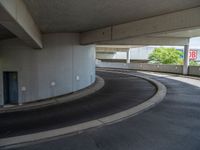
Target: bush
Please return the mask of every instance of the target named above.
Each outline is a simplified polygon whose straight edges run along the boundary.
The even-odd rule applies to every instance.
[[[150,61],[150,63],[165,64],[182,64],[183,62],[183,60],[181,59],[183,56],[183,52],[179,51],[174,48],[168,48],[160,47],[162,48],[157,48],[151,53],[149,57]]]
[[[190,66],[200,66],[200,64],[197,62],[193,60],[190,61]]]

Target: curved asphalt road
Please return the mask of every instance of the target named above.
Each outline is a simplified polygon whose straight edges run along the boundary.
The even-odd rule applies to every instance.
[[[104,78],[105,82],[104,88],[92,95],[82,98],[77,101],[72,102],[48,107],[34,110],[9,113],[0,114],[0,138],[16,136],[27,134],[54,129],[55,129],[72,125],[92,120],[116,113],[129,108],[137,105],[145,101],[153,96],[156,92],[156,88],[152,84],[145,80],[135,77],[128,75],[122,75],[114,73],[110,73],[98,72],[98,76],[99,75]]]
[[[164,77],[149,76],[165,84],[168,89],[167,95],[163,102],[151,109],[137,116],[128,119],[121,122],[100,128],[96,129],[89,130],[85,132],[78,135],[59,137],[55,139],[50,140],[39,143],[35,143],[31,145],[25,145],[21,147],[15,148],[18,150],[36,150],[40,149],[44,150],[48,149],[49,150],[200,150],[200,88],[195,86],[190,85],[182,82]],[[200,84],[200,81],[195,81],[199,84]],[[147,90],[144,89],[144,95]]]

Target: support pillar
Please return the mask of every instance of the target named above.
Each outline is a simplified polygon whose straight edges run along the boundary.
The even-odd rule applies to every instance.
[[[189,45],[185,45],[184,48],[184,60],[183,71],[183,75],[188,75],[189,61]]]
[[[130,57],[130,50],[127,51],[127,56],[126,63],[128,63],[129,64],[131,60]]]

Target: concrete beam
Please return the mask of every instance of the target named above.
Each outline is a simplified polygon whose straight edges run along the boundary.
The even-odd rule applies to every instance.
[[[85,32],[80,34],[80,40],[81,44],[88,44],[98,42],[105,41],[109,41],[113,39],[111,37],[112,31],[111,27],[107,27],[107,28],[100,29],[92,31]]]
[[[0,24],[1,24],[11,32],[17,36],[19,38],[29,45],[34,48],[40,48],[44,47],[42,45],[41,35],[40,32],[33,19],[26,6],[22,0],[0,0]]]
[[[96,47],[96,51],[102,51],[100,52],[105,51],[115,51],[113,52],[122,51],[127,51],[131,48],[116,48],[102,47]]]
[[[97,42],[97,44],[110,45],[164,45],[177,46],[181,46],[188,45],[189,43],[189,38],[176,38],[160,37],[134,37],[136,38],[132,38],[120,40],[116,40],[101,42]]]
[[[195,37],[199,37],[200,35],[200,28],[193,28],[189,30],[183,30],[175,32],[168,32],[159,34],[155,34],[152,36],[165,37],[184,37],[188,38]]]
[[[194,8],[177,12],[172,13],[154,17],[149,18],[141,20],[113,26],[92,31],[82,33],[81,36],[81,43],[84,44],[97,43],[95,42],[114,40],[118,40],[135,37],[142,36],[147,36],[159,33],[164,33],[174,31],[189,30],[193,28],[200,28],[200,16],[199,18],[200,11],[200,7],[196,7],[198,8]]]

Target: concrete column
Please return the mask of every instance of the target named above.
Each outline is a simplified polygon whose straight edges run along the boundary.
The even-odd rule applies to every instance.
[[[127,56],[126,63],[130,63],[131,59],[130,58],[130,50],[127,51]]]
[[[189,45],[185,45],[184,48],[184,60],[183,71],[183,75],[188,75],[189,61]]]

